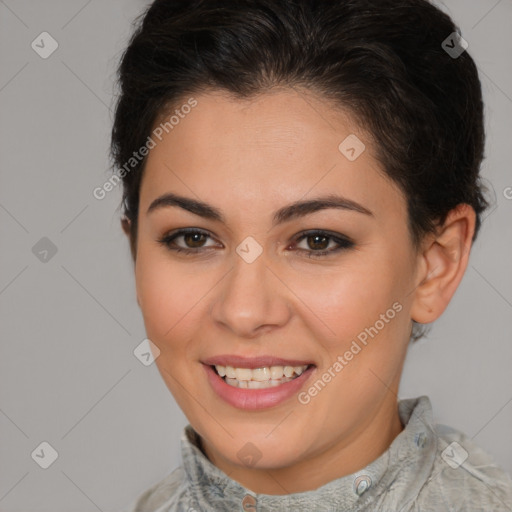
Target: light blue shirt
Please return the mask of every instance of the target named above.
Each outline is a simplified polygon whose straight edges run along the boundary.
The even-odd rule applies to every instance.
[[[400,400],[399,413],[404,429],[381,456],[360,471],[334,480],[315,490],[287,495],[256,494],[230,478],[210,462],[200,449],[199,437],[189,424],[184,430],[181,439],[183,465],[140,496],[132,512],[204,512],[209,511],[296,512],[300,511],[337,512],[446,512],[512,512],[512,481],[506,473],[494,464],[490,457],[461,432],[446,426],[433,424],[432,409],[429,397],[424,396],[414,399]]]

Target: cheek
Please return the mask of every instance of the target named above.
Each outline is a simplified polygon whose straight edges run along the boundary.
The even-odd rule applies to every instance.
[[[326,378],[329,382],[324,391],[319,392],[315,389],[305,390],[313,398],[312,405],[316,411],[325,411],[317,417],[337,417],[336,425],[344,424],[347,429],[354,417],[345,415],[348,407],[356,417],[364,416],[366,410],[371,410],[376,399],[385,396],[394,385],[407,349],[409,321],[407,317],[407,305],[405,299],[408,291],[406,258],[396,254],[396,261],[392,263],[392,258],[383,254],[377,258],[361,258],[354,262],[324,276],[308,276],[305,272],[297,282],[298,287],[297,295],[307,298],[307,305],[323,322],[314,322],[319,328],[313,335],[322,346],[318,379]]]
[[[201,415],[194,407],[194,402],[190,400],[190,393],[202,379],[202,368],[197,364],[187,364],[194,359],[194,352],[197,348],[197,326],[201,325],[201,317],[205,315],[206,301],[201,300],[213,285],[199,276],[170,261],[156,252],[142,249],[136,264],[136,285],[147,336],[152,341],[160,348],[160,355],[155,362],[162,377],[181,409],[195,421],[199,422]]]
[[[327,417],[337,419],[329,423],[332,427],[329,434],[335,436],[341,427],[350,429],[355,418],[363,418],[368,410],[374,410],[374,404],[393,389],[407,348],[409,324],[403,291],[408,287],[398,274],[402,271],[382,260],[382,265],[362,266],[358,269],[353,268],[314,279],[301,278],[297,295],[307,297],[307,305],[323,322],[314,322],[321,327],[315,333],[315,340],[323,345],[317,379],[325,379],[325,388],[315,380],[306,391],[307,395],[304,400],[311,398],[310,407],[317,412],[318,421],[322,423]],[[329,336],[321,335],[329,331]],[[347,415],[347,409],[353,412]]]
[[[375,260],[369,265],[364,265],[357,271],[349,272],[330,284],[329,304],[325,303],[325,321],[330,324],[337,334],[337,339],[328,346],[331,366],[341,355],[343,364],[342,379],[338,379],[338,385],[344,383],[339,391],[341,395],[348,393],[347,400],[350,400],[351,389],[359,389],[361,393],[370,395],[384,390],[391,384],[400,368],[407,348],[410,323],[408,312],[410,299],[407,295],[410,290],[406,258],[401,259],[398,253],[394,262],[384,256]],[[347,382],[355,386],[346,386]]]
[[[393,325],[402,322],[405,315],[400,315],[397,309],[405,310],[403,303],[407,286],[401,269],[405,268],[383,255],[378,258],[361,257],[351,259],[349,263],[341,263],[338,268],[334,267],[300,272],[296,269],[284,279],[293,282],[293,289],[303,302],[304,317],[316,318],[316,338],[324,340],[331,357],[333,352],[344,351],[346,346],[359,336],[364,340],[365,330],[377,324],[380,337],[388,334],[392,329]]]
[[[172,342],[174,346],[178,340],[186,339],[186,327],[197,320],[196,317],[199,311],[200,299],[205,295],[207,284],[183,266],[176,265],[155,250],[141,249],[136,264],[136,283],[137,293],[148,337],[155,340],[159,345],[167,345]]]

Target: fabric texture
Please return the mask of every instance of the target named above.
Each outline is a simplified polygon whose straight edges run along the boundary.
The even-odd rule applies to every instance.
[[[420,398],[400,400],[399,413],[404,429],[381,456],[360,471],[332,481],[312,491],[279,496],[254,493],[230,478],[210,462],[200,449],[199,437],[190,425],[185,426],[181,439],[183,465],[141,495],[136,502],[133,512],[172,512],[243,511],[262,512],[291,511],[346,512],[439,512],[443,511],[486,512],[512,512],[512,481],[508,474],[495,465],[490,457],[461,432],[443,425],[434,425],[431,404],[427,395]]]

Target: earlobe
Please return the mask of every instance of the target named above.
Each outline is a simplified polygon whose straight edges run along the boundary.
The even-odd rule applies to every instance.
[[[471,245],[475,227],[476,215],[472,207],[466,204],[460,204],[449,213],[445,222],[439,229],[437,233],[426,238],[418,268],[418,284],[414,292],[414,298],[411,310],[411,318],[417,322],[423,324],[433,322],[444,312],[462,279],[468,263]]]
[[[131,230],[131,222],[128,218],[124,217],[121,220],[122,229],[124,233],[128,236],[130,244],[130,248],[132,257],[135,264],[136,258],[136,251],[133,240]],[[139,297],[138,290],[136,296],[137,303],[141,309],[141,303]]]
[[[130,221],[127,217],[123,217],[121,220],[121,225],[124,233],[126,234],[129,239],[130,245],[130,249],[133,261],[135,262],[136,258],[136,250],[134,238],[132,234],[131,223],[131,219]]]
[[[130,220],[126,217],[123,217],[121,220],[121,225],[124,233],[128,236],[130,236],[130,232],[131,224]]]

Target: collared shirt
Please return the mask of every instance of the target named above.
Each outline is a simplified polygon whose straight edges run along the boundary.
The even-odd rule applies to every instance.
[[[132,512],[204,512],[208,511],[295,512],[302,511],[335,512],[442,512],[446,511],[483,512],[512,512],[512,481],[506,473],[494,464],[491,458],[464,434],[449,427],[433,424],[432,408],[428,396],[398,401],[399,415],[404,428],[382,455],[360,471],[334,480],[314,490],[286,495],[270,495],[254,493],[233,480],[210,462],[200,449],[200,438],[190,425],[184,428],[181,440],[183,465],[139,497]]]

